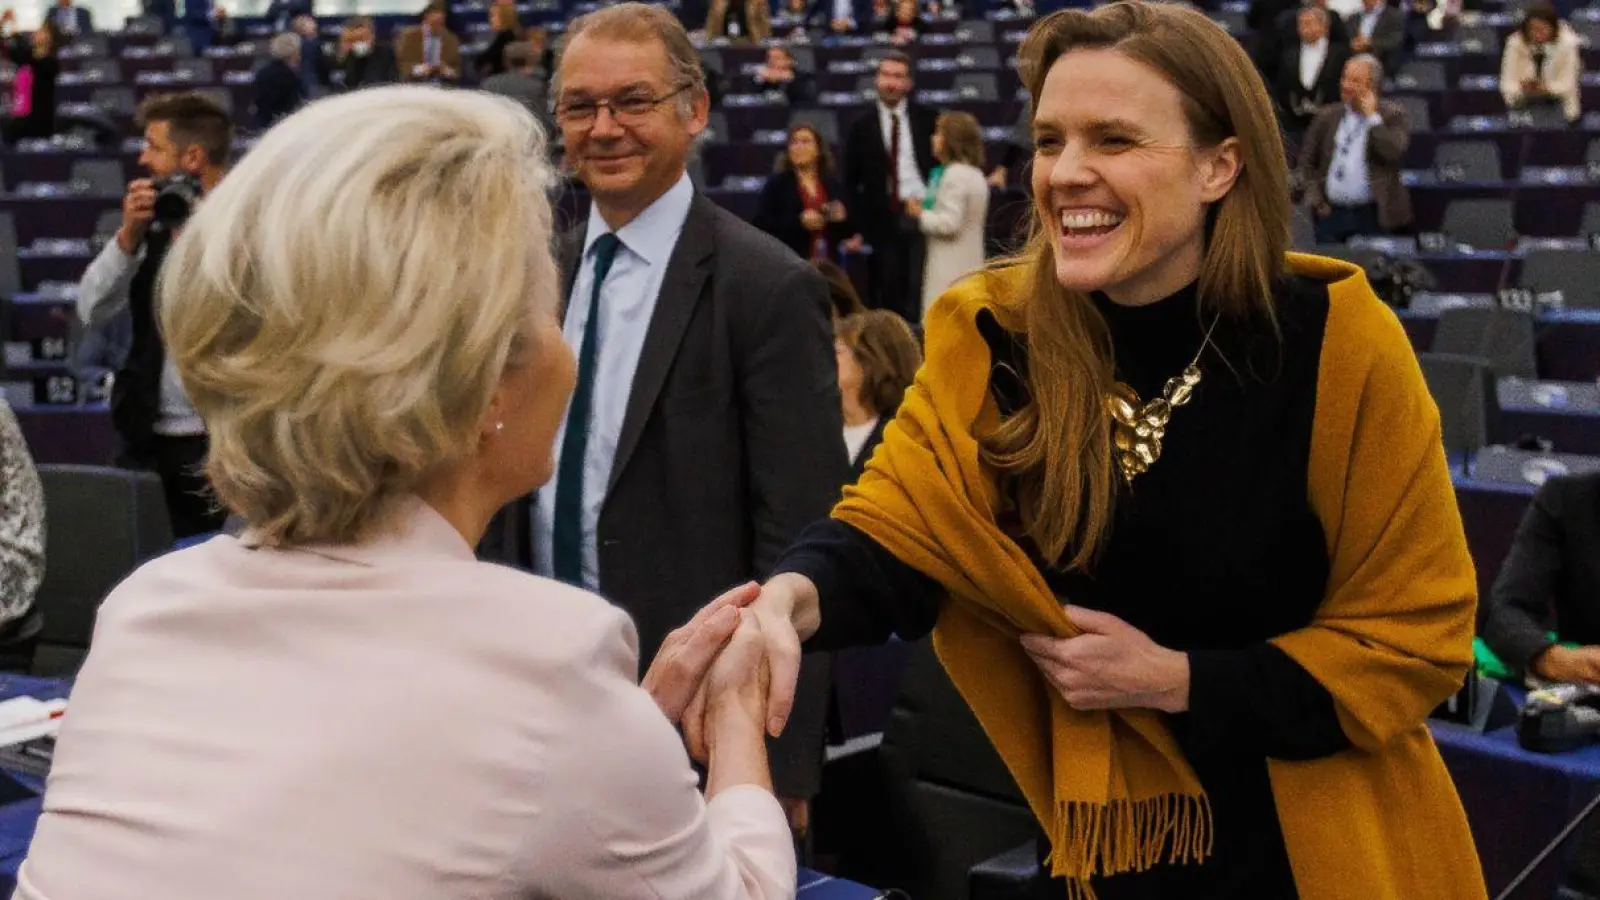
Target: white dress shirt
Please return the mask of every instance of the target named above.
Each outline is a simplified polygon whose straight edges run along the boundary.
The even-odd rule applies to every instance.
[[[1331,160],[1325,189],[1328,202],[1335,206],[1361,206],[1372,202],[1367,157],[1367,144],[1370,128],[1383,124],[1381,117],[1377,112],[1366,118],[1356,111],[1347,109],[1336,132],[1334,153]]]
[[[1364,38],[1370,41],[1383,11],[1385,7],[1380,6],[1374,10],[1361,12],[1358,27],[1358,32]]]
[[[113,237],[89,265],[80,281],[77,308],[79,319],[88,327],[100,327],[128,306],[131,282],[144,258],[144,247],[139,247],[133,255],[125,254]],[[166,358],[162,370],[159,394],[159,414],[153,430],[157,435],[174,436],[195,436],[205,434],[205,425],[187,397],[172,361]]]
[[[1329,40],[1325,36],[1314,43],[1301,45],[1299,64],[1299,78],[1302,88],[1308,91],[1313,90],[1326,60],[1329,46]]]
[[[855,24],[855,14],[853,0],[833,0],[831,19],[833,21],[846,21]]]
[[[582,502],[582,545],[583,587],[599,589],[597,529],[639,360],[672,251],[684,227],[694,195],[692,183],[686,174],[671,189],[615,234],[621,243],[596,305],[599,327],[591,419],[587,441]],[[579,351],[588,317],[593,282],[594,244],[601,235],[613,232],[591,204],[583,259],[568,302],[563,336],[576,355]],[[552,575],[554,511],[558,474],[539,490],[533,513],[536,563],[540,574]],[[564,420],[555,442],[558,461],[567,424]]]
[[[926,194],[926,185],[917,163],[906,104],[903,100],[894,110],[879,101],[877,105],[885,150],[890,151],[893,146],[893,116],[896,111],[899,115],[900,146],[898,160],[891,163],[897,166],[899,195],[900,200],[922,200]]]

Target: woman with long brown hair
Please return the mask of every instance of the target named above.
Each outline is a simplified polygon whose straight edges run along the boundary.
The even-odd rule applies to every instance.
[[[786,148],[779,158],[776,171],[763,186],[753,224],[777,238],[805,259],[832,259],[839,243],[853,235],[854,229],[843,202],[844,190],[836,175],[832,154],[814,126],[801,123],[790,127]]]
[[[1290,209],[1283,150],[1268,94],[1245,52],[1217,24],[1185,5],[1131,1],[1041,18],[1021,47],[1023,81],[1034,99],[1034,233],[1024,253],[947,292],[926,318],[926,360],[860,482],[783,557],[756,603],[774,674],[768,728],[781,730],[802,638],[819,650],[932,632],[940,659],[1009,769],[1040,825],[1048,894],[1073,898],[1269,898],[1275,900],[1484,898],[1485,887],[1465,817],[1424,719],[1463,684],[1471,659],[1476,584],[1444,455],[1439,418],[1405,334],[1354,265],[1287,252]]]

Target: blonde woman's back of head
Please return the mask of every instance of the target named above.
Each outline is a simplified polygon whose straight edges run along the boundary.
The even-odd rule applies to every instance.
[[[423,479],[472,455],[490,399],[506,366],[520,364],[533,316],[553,314],[560,282],[550,250],[552,225],[544,134],[529,115],[512,102],[479,93],[409,86],[370,89],[314,103],[277,125],[203,201],[173,248],[163,272],[159,312],[168,352],[212,437],[207,472],[223,504],[243,516],[269,544],[346,543],[362,539],[398,498],[417,488]]]

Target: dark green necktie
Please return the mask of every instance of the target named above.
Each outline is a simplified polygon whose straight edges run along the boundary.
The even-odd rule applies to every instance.
[[[621,243],[615,235],[608,233],[597,238],[593,246],[593,279],[583,334],[580,342],[576,385],[571,399],[559,462],[553,513],[553,574],[558,580],[576,586],[583,586],[583,482],[597,362],[599,300],[603,284]]]

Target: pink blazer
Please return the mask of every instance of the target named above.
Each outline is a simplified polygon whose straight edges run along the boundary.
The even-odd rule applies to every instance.
[[[705,803],[678,735],[637,683],[636,637],[628,617],[596,596],[477,559],[460,534],[419,500],[410,505],[397,532],[363,547],[274,551],[226,537],[150,562],[115,589],[101,610],[91,653],[74,691],[30,855],[21,869],[16,897],[26,900],[316,900],[492,898],[703,900],[794,897],[796,869],[787,824],[775,797],[755,785],[732,788]]]

